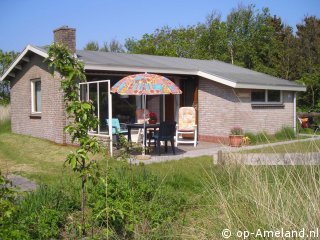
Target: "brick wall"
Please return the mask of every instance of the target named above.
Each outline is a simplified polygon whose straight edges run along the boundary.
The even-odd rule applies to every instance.
[[[293,126],[293,94],[290,92],[283,92],[283,107],[252,107],[249,97],[239,97],[239,92],[246,93],[250,97],[250,90],[235,90],[232,88],[206,79],[200,78],[199,85],[199,119],[198,123],[199,135],[199,140],[217,142],[222,141],[224,142],[229,134],[231,128],[237,126],[242,127],[245,131],[249,131],[254,133],[264,131],[273,134],[284,126]]]
[[[48,71],[47,64],[43,63],[43,58],[37,55],[30,56],[30,61],[16,77],[11,83],[11,117],[12,131],[15,133],[29,135],[50,140],[59,143],[65,143],[65,134],[62,132],[65,125],[65,117],[62,91],[60,89],[60,82],[58,77],[53,77]],[[41,79],[41,83],[42,101],[41,100],[42,109],[41,118],[35,117],[37,116],[32,117],[31,110],[31,79]]]
[[[160,116],[160,96],[158,95],[154,95],[156,96],[147,96],[147,109],[151,112],[157,113],[156,114],[159,122]]]

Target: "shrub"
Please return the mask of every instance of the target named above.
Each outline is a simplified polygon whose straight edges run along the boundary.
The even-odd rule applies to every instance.
[[[3,120],[5,121],[0,121],[0,134],[3,133],[7,133],[11,132],[11,124],[10,120]]]
[[[89,204],[92,209],[97,221],[96,224],[100,226],[109,227],[109,231],[113,237],[118,237],[128,239],[141,235],[149,236],[160,230],[163,231],[162,227],[176,219],[185,202],[184,196],[174,191],[172,187],[162,183],[162,180],[157,177],[146,170],[142,165],[133,170],[126,167],[117,168],[109,171],[107,186],[107,198],[106,195],[106,183],[101,181],[98,185],[90,189],[89,200]]]
[[[52,238],[56,239],[59,238],[61,229],[64,224],[67,214],[68,213],[75,210],[79,210],[79,208],[75,208],[75,206],[80,206],[79,201],[79,197],[71,195],[61,190],[61,186],[55,186],[51,187],[45,186],[41,186],[36,191],[28,194],[26,196],[20,195],[20,202],[15,206],[16,210],[14,214],[3,223],[3,227],[0,227],[0,239],[48,239]]]
[[[249,138],[250,139],[250,143],[252,144],[256,144],[257,142],[257,140],[256,135],[250,132],[246,132],[244,135],[244,136]]]
[[[239,127],[233,127],[230,132],[232,136],[233,135],[243,135],[243,129]]]
[[[291,127],[283,127],[282,129],[275,133],[275,135],[276,139],[280,140],[284,140],[293,139],[296,137],[295,134],[294,129]]]

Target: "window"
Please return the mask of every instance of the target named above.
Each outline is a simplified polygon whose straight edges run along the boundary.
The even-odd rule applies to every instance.
[[[279,103],[281,100],[281,92],[276,90],[268,90],[267,93],[267,101],[270,102],[274,102]]]
[[[40,79],[36,79],[31,81],[31,91],[32,97],[31,95],[32,103],[32,113],[41,113],[41,83]]]
[[[261,104],[265,103],[278,104],[282,102],[282,92],[278,90],[254,90],[252,91],[251,92],[251,102],[256,103],[261,103]]]
[[[261,90],[259,91],[252,91],[251,94],[251,101],[254,102],[265,102],[265,90]]]

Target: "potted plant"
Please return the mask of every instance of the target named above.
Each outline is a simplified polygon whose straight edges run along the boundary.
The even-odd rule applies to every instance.
[[[229,137],[229,142],[231,147],[240,147],[242,145],[243,137],[244,137],[243,134],[243,129],[239,127],[234,127],[233,129],[232,127]]]
[[[150,112],[149,115],[149,123],[151,124],[155,124],[157,121],[157,116],[154,112]]]

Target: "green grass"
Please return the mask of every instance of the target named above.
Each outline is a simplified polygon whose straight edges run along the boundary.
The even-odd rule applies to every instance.
[[[273,146],[257,149],[242,151],[245,153],[300,153],[315,152],[319,152],[320,150],[320,140],[314,140],[310,139],[310,141],[300,142],[291,143],[274,146]]]
[[[265,132],[260,132],[256,133],[246,132],[244,135],[250,139],[250,145],[256,145],[270,143],[285,141],[299,139],[303,139],[307,138],[306,136],[302,136],[296,135],[292,127],[283,127],[278,131],[274,134],[272,135]]]
[[[228,227],[234,231],[241,229],[255,230],[261,228],[268,230],[282,227],[293,229],[304,227],[311,228],[320,225],[320,179],[319,175],[320,167],[316,166],[271,166],[213,165],[211,156],[205,156],[194,158],[187,158],[182,160],[148,165],[133,166],[120,171],[128,171],[126,179],[130,180],[130,176],[140,175],[147,178],[146,172],[156,176],[173,197],[185,195],[186,200],[178,214],[178,218],[173,219],[171,224],[166,225],[166,239],[221,239],[221,230]],[[45,140],[9,133],[8,123],[0,125],[0,165],[3,173],[14,172],[51,186],[68,186],[71,192],[77,191],[72,185],[77,181],[77,177],[68,167],[64,169],[63,164],[68,152],[75,148],[70,146],[61,146]],[[319,151],[320,141],[312,141],[284,145],[254,151],[265,152],[308,152]],[[120,168],[124,164],[111,159],[108,163],[115,169]],[[159,228],[157,237],[162,237],[163,229]],[[105,169],[107,162],[103,160],[101,167]],[[157,197],[154,201],[161,201],[161,197]],[[170,197],[167,191],[166,198]]]

